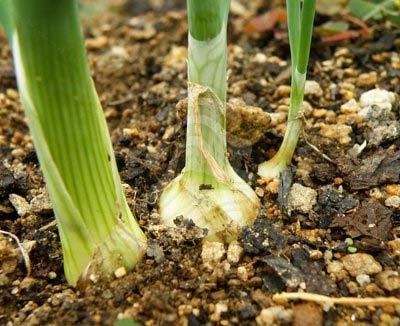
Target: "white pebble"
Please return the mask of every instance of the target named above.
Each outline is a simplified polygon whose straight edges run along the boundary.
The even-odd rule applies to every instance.
[[[360,286],[364,286],[370,283],[371,281],[370,276],[365,274],[359,274],[361,275],[357,275],[356,278],[357,281]]]
[[[126,267],[121,267],[117,268],[114,272],[114,274],[116,278],[120,278],[126,275],[127,273],[126,269],[124,268]]]
[[[395,101],[395,93],[380,89],[373,89],[362,94],[359,101],[361,106],[362,107],[366,107],[370,106],[375,105],[381,108],[382,109],[386,109],[391,110],[393,105]]]
[[[229,263],[233,264],[237,264],[240,260],[243,254],[243,249],[239,244],[238,242],[234,241],[229,244],[227,254],[227,259]]]

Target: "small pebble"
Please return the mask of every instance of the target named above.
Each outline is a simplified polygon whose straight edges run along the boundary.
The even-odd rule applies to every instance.
[[[288,205],[290,211],[297,211],[305,214],[310,212],[316,203],[317,195],[317,191],[311,188],[302,185],[298,183],[294,183],[289,193],[288,198]]]
[[[307,80],[305,83],[305,87],[304,92],[305,95],[309,95],[317,97],[321,97],[323,94],[323,92],[321,86],[317,83],[319,82]]]
[[[256,187],[255,189],[255,193],[256,193],[258,197],[262,198],[264,195],[264,189],[263,189],[260,187]]]
[[[345,269],[354,277],[355,277],[361,274],[371,275],[376,274],[382,271],[382,267],[371,255],[363,253],[356,253],[347,255],[342,258],[342,262]]]
[[[334,277],[334,279],[339,281],[345,279],[348,275],[347,271],[344,268],[344,267],[343,263],[337,260],[333,260],[327,264],[327,271],[330,275]]]
[[[126,267],[121,267],[117,268],[114,272],[114,274],[116,278],[120,278],[126,275],[127,273],[126,269],[124,268]]]
[[[374,198],[378,200],[380,200],[384,198],[384,194],[382,192],[379,188],[373,188],[369,191],[369,195]]]
[[[380,287],[388,291],[393,291],[399,289],[400,289],[400,275],[398,271],[389,270],[385,270],[376,275],[375,280],[379,287]]]
[[[57,278],[57,274],[53,271],[50,271],[48,274],[48,278],[52,280],[56,279]]]
[[[309,257],[313,260],[318,260],[324,257],[323,256],[323,255],[321,251],[319,250],[312,250],[310,253]]]
[[[179,46],[173,45],[169,53],[165,56],[164,60],[164,64],[167,66],[175,66],[177,67],[184,66],[186,62],[187,54],[187,48],[183,46]]]
[[[384,188],[386,193],[391,196],[400,196],[400,184],[390,184],[392,185],[388,185]]]
[[[147,150],[150,154],[154,154],[157,153],[157,150],[154,146],[150,145],[148,147],[147,145]]]
[[[210,317],[211,320],[215,322],[221,321],[220,320],[222,312],[223,313],[228,311],[228,307],[225,303],[219,302],[216,305],[215,303],[215,308],[214,312]]]
[[[246,282],[248,279],[248,273],[246,267],[242,266],[240,266],[239,268],[238,266],[237,273],[237,277],[244,282]]]
[[[33,288],[31,287],[37,283],[37,282],[34,278],[30,277],[25,277],[21,282],[19,286],[21,290],[22,289],[28,289]]]
[[[11,151],[11,155],[15,158],[20,158],[24,156],[25,154],[24,150],[21,148],[16,148]]]
[[[331,124],[333,125],[323,123],[319,125],[320,127],[320,133],[322,136],[336,140],[341,144],[345,145],[350,143],[351,139],[350,134],[353,132],[352,127],[345,124]]]
[[[278,86],[278,87],[276,91],[277,96],[280,97],[288,97],[290,94],[290,90],[291,90],[290,86],[286,85],[282,85]]]
[[[233,265],[238,263],[243,255],[244,250],[243,249],[237,241],[233,241],[229,244],[227,252],[227,259],[230,264],[234,264]]]
[[[400,256],[400,238],[399,238],[392,240],[388,242],[388,246],[392,252],[395,256]]]
[[[365,274],[360,274],[356,276],[356,280],[361,287],[362,285],[362,287],[370,283],[371,281],[370,276]]]
[[[223,244],[219,242],[205,241],[203,244],[202,251],[201,255],[203,263],[208,264],[214,265],[219,263],[221,261],[225,254],[225,249]]]
[[[288,309],[288,310],[281,306],[274,306],[264,309],[262,309],[260,313],[256,318],[256,324],[259,326],[265,326],[278,325],[282,323],[286,324],[290,324],[292,320],[293,316],[293,311]]]
[[[257,53],[254,57],[252,61],[256,63],[263,64],[267,62],[267,56],[263,53]]]
[[[400,196],[394,195],[393,196],[389,196],[385,201],[385,205],[389,207],[398,208],[400,208]]]
[[[358,103],[355,99],[351,99],[351,100],[343,104],[340,108],[341,113],[345,114],[349,114],[356,113],[358,112],[360,108]]]
[[[357,293],[359,289],[357,283],[353,281],[351,281],[346,284],[346,285],[348,289],[351,294],[355,294]]]
[[[293,321],[292,326],[321,326],[324,324],[324,320],[323,313],[321,305],[311,302],[301,303],[295,305],[293,309]]]
[[[374,86],[377,82],[377,73],[374,71],[367,73],[363,73],[358,76],[356,84],[359,87],[369,87]]]
[[[243,99],[239,98],[231,98],[227,104],[226,108],[227,120],[226,118],[227,139],[228,143],[237,148],[245,147],[253,145],[261,139],[269,128],[271,120],[269,114],[258,107],[247,105]]]
[[[386,109],[391,110],[396,98],[394,93],[385,90],[379,89],[373,89],[362,94],[359,100],[361,107],[366,107],[370,106],[375,105],[382,109]]]
[[[9,196],[9,200],[16,210],[19,216],[23,217],[27,215],[31,210],[31,206],[30,205],[26,200],[26,199],[16,194],[10,194]]]
[[[169,126],[165,131],[165,132],[162,138],[164,140],[170,140],[174,134],[175,132],[174,128],[173,126]]]
[[[9,88],[6,91],[6,93],[7,97],[13,100],[17,100],[18,98],[18,93],[15,89]]]
[[[107,37],[103,36],[98,36],[100,37],[87,39],[85,41],[85,45],[87,49],[92,49],[92,50],[104,48],[108,43],[108,41]]]
[[[52,208],[52,204],[47,190],[45,188],[42,193],[34,197],[30,202],[30,208],[33,213],[40,214],[51,212]]]
[[[280,183],[279,179],[273,179],[268,182],[265,188],[267,192],[273,194],[277,194],[279,191]]]
[[[89,278],[93,283],[97,283],[99,281],[100,277],[99,275],[95,274],[91,274],[90,273]]]

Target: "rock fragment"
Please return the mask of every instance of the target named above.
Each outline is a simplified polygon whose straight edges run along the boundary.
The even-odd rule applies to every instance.
[[[335,280],[339,281],[345,279],[348,275],[347,271],[344,268],[344,267],[343,263],[337,260],[333,260],[327,264],[327,271]]]
[[[325,137],[333,139],[339,142],[340,144],[345,145],[350,143],[351,139],[350,135],[352,132],[352,127],[345,124],[327,124],[323,123],[321,124],[320,125],[320,134]]]
[[[262,326],[279,325],[280,323],[289,324],[291,323],[293,315],[293,311],[289,309],[287,310],[282,306],[275,306],[264,309],[262,309],[260,313],[256,318],[256,321],[257,325]]]
[[[51,212],[52,208],[52,206],[48,192],[46,188],[44,188],[41,193],[33,198],[30,202],[30,208],[32,212],[38,214],[42,214]]]
[[[392,252],[394,256],[400,256],[400,238],[399,238],[392,240],[388,242],[388,246]]]
[[[126,267],[121,267],[117,268],[114,272],[114,274],[116,278],[120,278],[126,275],[127,273],[126,269],[124,268]]]
[[[6,276],[6,275],[14,272],[17,266],[18,258],[17,250],[14,247],[7,237],[0,233],[0,275]]]
[[[301,303],[294,306],[293,311],[293,318],[292,325],[295,326],[323,326],[323,314],[321,306],[314,303],[310,302],[308,303]]]
[[[318,82],[311,80],[307,80],[305,83],[304,95],[309,95],[317,97],[321,97],[323,94],[322,88],[321,87]]]
[[[370,146],[377,146],[383,142],[397,138],[400,134],[400,123],[397,121],[392,108],[396,98],[394,93],[379,89],[374,89],[362,94],[359,101],[360,103],[361,109],[358,114],[364,119],[368,130],[364,134]]]
[[[400,275],[398,271],[389,270],[385,270],[376,275],[375,279],[377,284],[382,288],[388,291],[392,291],[400,289]]]
[[[288,203],[289,211],[297,211],[305,214],[310,212],[317,201],[317,191],[311,188],[302,185],[298,183],[294,183],[289,193],[288,198]]]
[[[364,108],[370,107],[374,105],[383,110],[391,110],[393,105],[395,101],[395,93],[380,89],[373,89],[362,94],[359,101],[361,106]]]
[[[356,85],[359,87],[369,87],[374,86],[377,82],[377,73],[374,71],[367,73],[363,73],[358,76],[357,79]]]
[[[371,281],[370,276],[365,274],[360,274],[356,276],[356,280],[357,282],[360,286],[364,286],[370,283]]]
[[[16,210],[18,215],[22,217],[26,216],[31,211],[31,207],[29,203],[28,203],[26,199],[16,194],[10,194],[9,196],[9,200]]]
[[[393,196],[389,196],[385,201],[385,206],[396,208],[400,208],[400,196],[394,195]]]
[[[225,254],[225,249],[223,244],[219,242],[205,241],[203,245],[201,256],[202,260],[204,264],[216,265],[217,264],[221,261]]]
[[[356,253],[347,255],[342,258],[342,262],[345,268],[351,276],[355,277],[361,274],[372,275],[376,274],[382,271],[382,267],[371,255],[364,253]]]
[[[233,265],[238,263],[243,255],[244,250],[243,249],[237,241],[233,241],[229,244],[227,252],[227,259],[230,264],[234,264]]]
[[[227,140],[230,145],[237,147],[242,147],[251,146],[261,139],[261,138],[269,128],[271,120],[268,113],[257,107],[247,105],[242,99],[231,99],[227,105],[226,124],[227,122]]]

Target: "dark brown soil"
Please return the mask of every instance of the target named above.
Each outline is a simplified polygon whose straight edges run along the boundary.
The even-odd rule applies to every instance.
[[[275,292],[301,290],[335,297],[348,296],[361,297],[400,296],[400,285],[389,287],[378,272],[362,272],[361,279],[344,267],[334,272],[332,262],[339,263],[353,252],[370,254],[383,269],[399,273],[400,263],[400,210],[389,199],[400,194],[400,156],[398,135],[386,138],[374,146],[369,146],[358,155],[349,150],[369,137],[373,130],[355,111],[340,109],[343,104],[371,89],[380,88],[399,94],[400,88],[400,32],[384,23],[373,25],[370,36],[334,45],[323,44],[317,36],[313,43],[308,79],[317,81],[323,93],[305,96],[312,108],[305,111],[305,128],[292,165],[280,182],[256,178],[257,165],[276,152],[282,137],[285,123],[277,123],[254,146],[229,149],[232,164],[236,171],[254,187],[262,202],[262,209],[254,225],[244,229],[239,242],[245,253],[237,264],[222,259],[210,268],[201,258],[204,232],[187,221],[178,221],[176,230],[159,225],[157,201],[164,186],[184,167],[185,123],[176,111],[176,104],[186,97],[186,13],[170,1],[166,11],[130,5],[121,13],[104,14],[84,21],[84,29],[93,77],[109,124],[118,164],[123,182],[129,185],[128,199],[150,240],[147,256],[136,270],[121,278],[113,278],[106,282],[94,282],[84,289],[73,289],[67,285],[63,273],[61,249],[52,211],[43,203],[34,211],[31,204],[26,212],[17,212],[9,196],[15,193],[29,202],[44,193],[44,184],[18,96],[10,51],[4,36],[0,34],[0,229],[15,234],[29,251],[32,273],[26,278],[27,270],[14,242],[0,242],[0,324],[9,325],[111,325],[118,319],[127,318],[151,325],[267,325],[265,309],[278,305],[271,298]],[[284,25],[278,25],[275,31],[249,35],[243,33],[244,21],[265,9],[262,5],[254,5],[247,13],[231,15],[229,29],[229,97],[241,98],[249,105],[259,107],[270,113],[287,111],[289,78],[288,71],[290,56]],[[275,324],[316,325],[347,325],[352,323],[395,325],[400,324],[400,307],[337,307],[324,310],[312,303],[289,302],[283,305],[281,316],[275,316]],[[316,203],[310,210],[294,209],[287,194],[295,182],[316,191]],[[391,121],[399,120],[399,101],[396,97]],[[317,16],[317,24],[327,21],[327,17]]]

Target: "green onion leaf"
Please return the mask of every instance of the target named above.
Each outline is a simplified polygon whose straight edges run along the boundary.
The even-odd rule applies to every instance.
[[[189,37],[188,62],[188,75],[189,79],[188,98],[188,108],[186,150],[186,164],[181,174],[166,187],[160,199],[160,214],[163,221],[167,224],[173,226],[176,217],[181,216],[192,220],[200,227],[209,229],[208,239],[229,241],[237,238],[240,227],[249,224],[257,215],[259,207],[259,201],[253,190],[233,170],[226,155],[227,150],[226,137],[226,99],[227,77],[226,71],[227,61],[227,47],[226,43],[227,23],[230,0],[188,0]]]
[[[90,75],[78,19],[76,0],[0,0],[0,18],[5,26],[12,49],[19,90],[41,167],[48,187],[59,229],[64,257],[64,267],[67,279],[70,284],[75,285],[79,278],[84,278],[91,273],[108,274],[120,267],[132,268],[141,258],[146,246],[146,239],[133,216],[126,202],[118,173],[106,122]]]
[[[288,22],[289,38],[292,61],[292,70],[291,91],[290,106],[288,116],[288,123],[283,141],[278,151],[272,159],[259,165],[258,174],[263,177],[276,178],[285,170],[290,163],[297,144],[302,124],[302,111],[307,68],[311,43],[316,0],[287,0]]]

